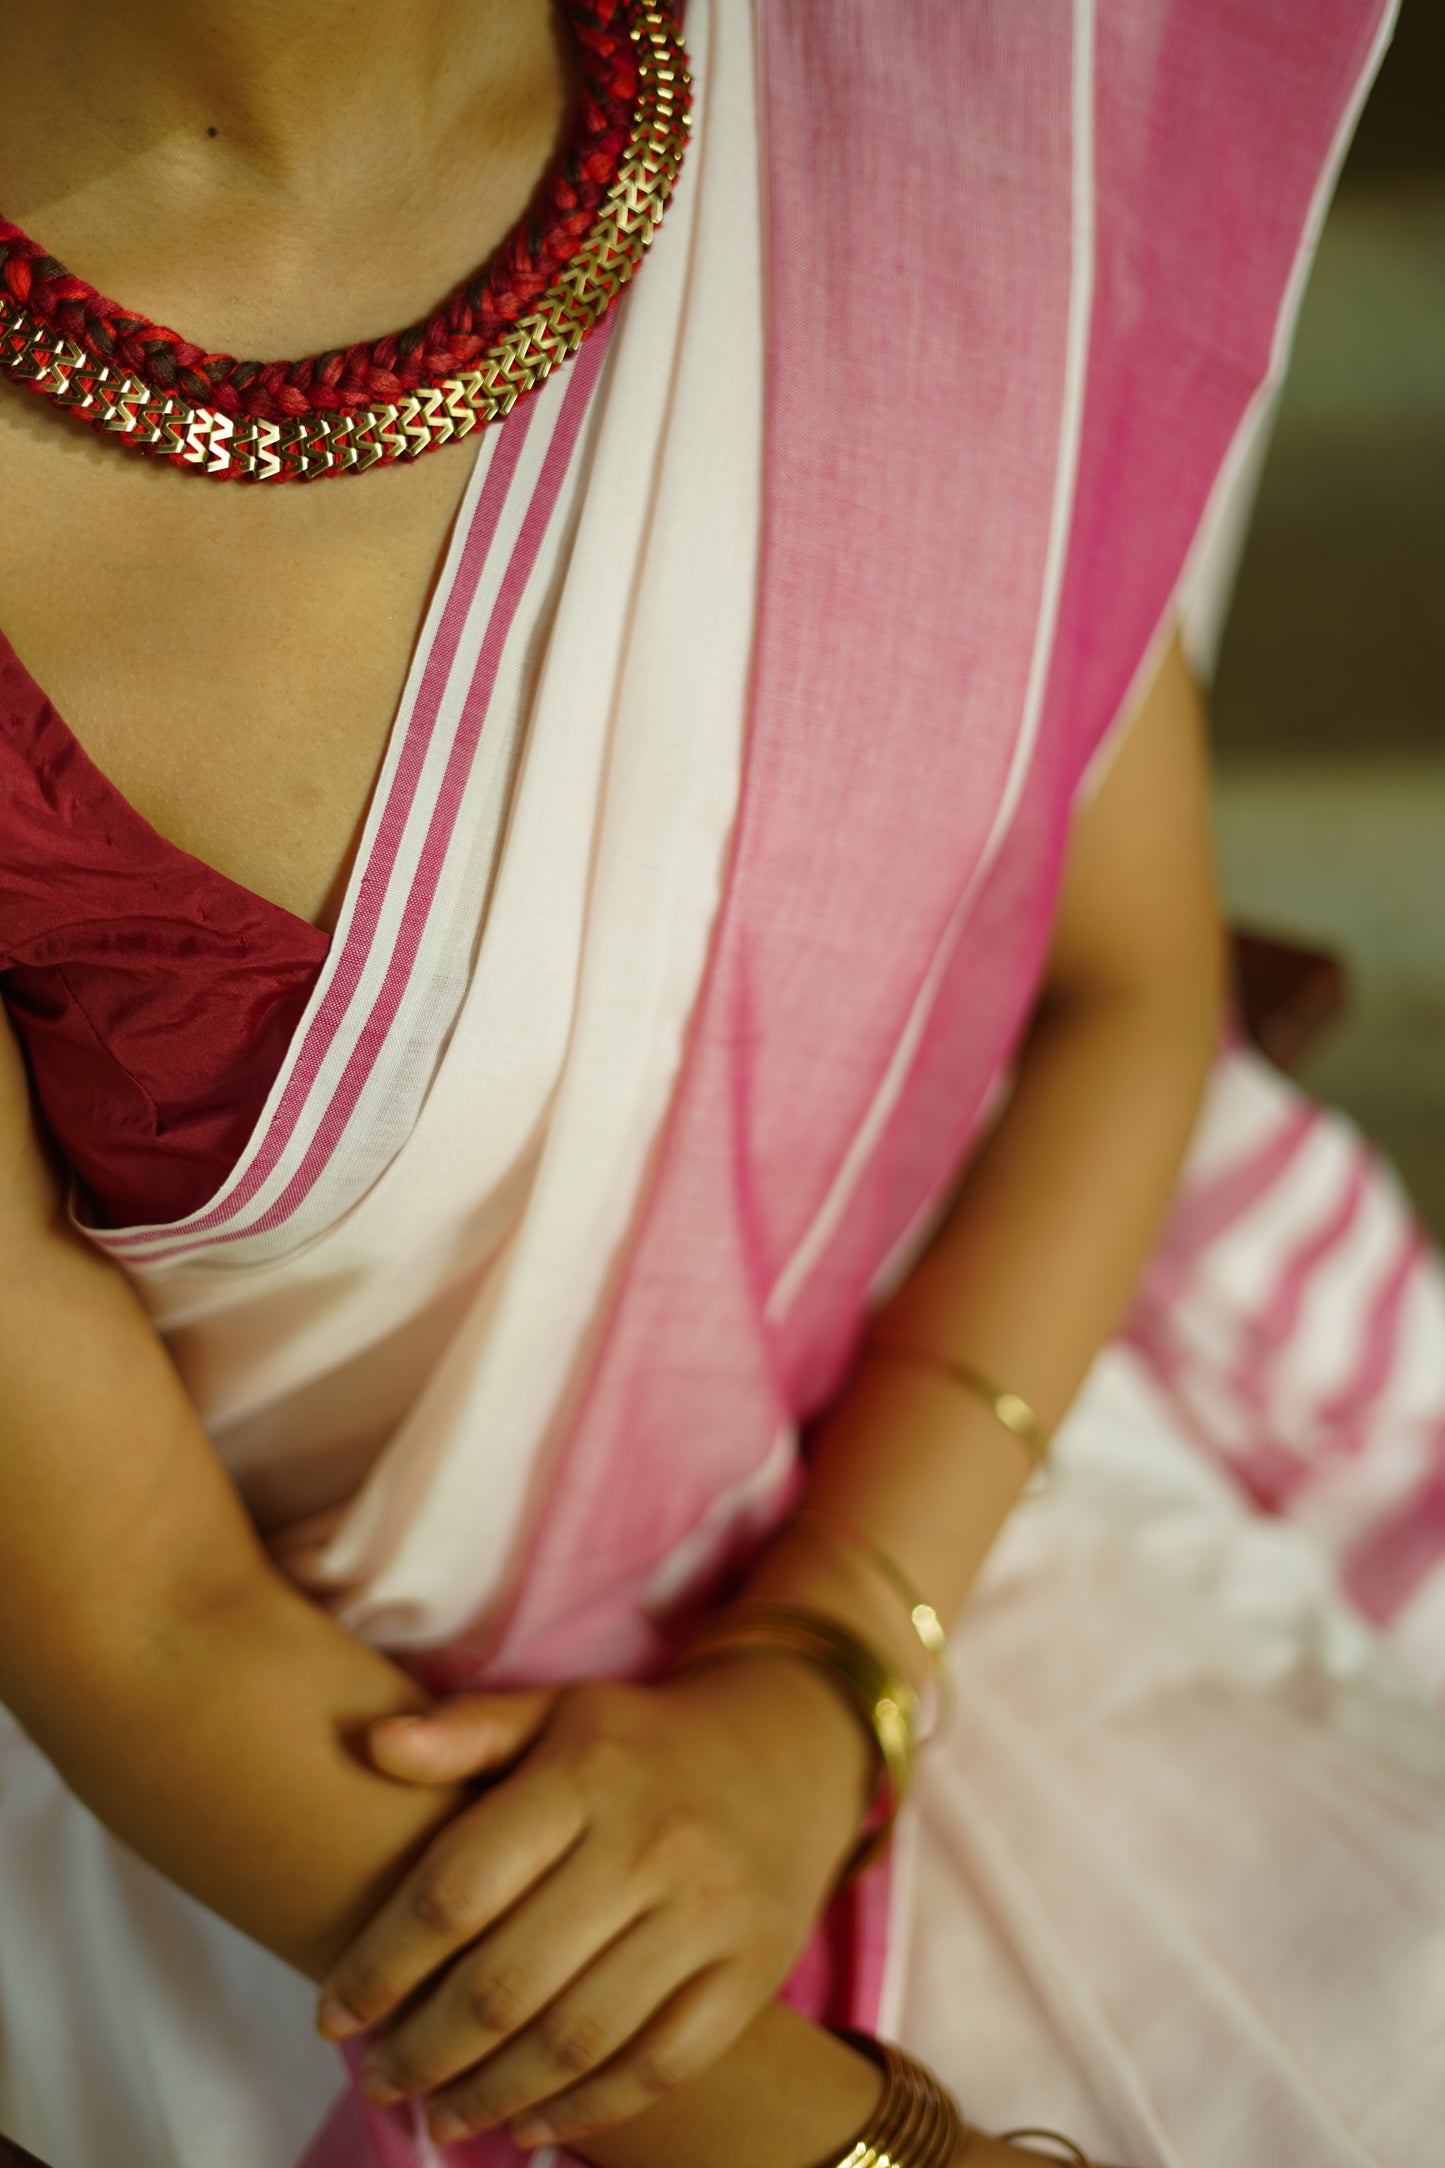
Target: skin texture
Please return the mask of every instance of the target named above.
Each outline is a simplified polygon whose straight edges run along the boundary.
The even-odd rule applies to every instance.
[[[1103,790],[1077,826],[1054,938],[1050,977],[1007,1109],[931,1247],[880,1323],[894,1337],[971,1359],[1024,1392],[1051,1428],[1122,1310],[1172,1177],[1208,1057],[1220,986],[1220,946],[1204,831],[1201,715],[1176,643]],[[876,1358],[866,1361],[815,1437],[809,1500],[883,1544],[945,1616],[954,1614],[1030,1468],[1026,1454],[984,1407],[939,1374]],[[441,1856],[424,1859],[331,1978],[332,1993],[369,2023],[389,2014],[452,1954],[463,1961],[374,2048],[370,2066],[384,2092],[427,2089],[452,2076],[478,2038],[489,2048],[498,1986],[505,2006],[552,1909],[566,1913],[574,1946],[596,1954],[614,1923],[609,1909],[589,1912],[586,1855],[543,1843],[536,1892],[491,1936],[465,1902],[433,1907],[427,1894],[438,1871],[447,1892],[468,1885],[464,1848],[486,1825],[455,1823]],[[551,2092],[550,2126],[565,2137],[640,2103],[644,2076],[624,2058],[578,2086],[568,2068],[594,2040],[590,1976],[580,1968],[576,1987],[559,1997],[550,1978],[539,2023],[511,2008],[513,2044],[437,2099],[485,2122],[518,2112],[536,2087]],[[549,1702],[492,1697],[439,1714],[434,1725],[380,1726],[372,1750],[397,1773],[454,1775],[510,1756],[535,1722],[538,1742],[497,1794],[524,1823],[547,1793],[557,1717]],[[803,1530],[785,1533],[758,1565],[750,1589],[764,1598],[813,1603],[865,1628],[919,1684],[926,1664],[895,1592],[852,1553]],[[704,2008],[729,2038],[732,1981],[705,1929],[687,1922],[699,1983],[679,2014],[685,2040]],[[737,1874],[742,1863],[717,1792],[706,1793],[712,1859],[690,1860],[689,1874]],[[648,1815],[687,1798],[687,1786],[666,1786],[655,1754],[642,1795]],[[619,1797],[612,1806],[627,1842],[639,1824]],[[667,1901],[650,1881],[639,1888],[639,1913]],[[666,2011],[643,2042],[675,2039]],[[758,1917],[750,1964],[768,1944],[765,1915]],[[577,1713],[564,1699],[559,1719],[570,1736]],[[779,1665],[752,1662],[760,1688]],[[755,1899],[768,1880],[753,1870]]]
[[[265,357],[311,353],[410,323],[485,257],[522,213],[570,112],[569,49],[538,0],[491,0],[481,8],[401,1],[361,12],[349,6],[63,1],[39,10],[0,0],[0,61],[14,113],[0,137],[0,207],[53,253],[104,291],[211,348]],[[364,486],[221,488],[115,449],[0,378],[0,603],[7,637],[97,763],[158,830],[247,888],[328,929],[334,922],[421,621],[473,462],[475,438],[369,473]]]
[[[801,1666],[757,1660],[651,1691],[591,1682],[561,1697],[493,1697],[398,1731],[426,1702],[401,1671],[345,1634],[278,1576],[126,1280],[71,1231],[13,1042],[0,1031],[0,1694],[99,1817],[160,1869],[383,2028],[371,2053],[378,2083],[417,2088],[476,2125],[539,2111],[599,2168],[722,2168],[745,2139],[752,2168],[803,2168],[853,2133],[877,2090],[871,2066],[769,2000],[832,1885],[871,1775],[864,1741],[833,1694]],[[305,352],[406,322],[477,261],[518,215],[565,118],[571,79],[541,0],[496,0],[470,11],[414,0],[383,10],[219,0],[202,14],[180,0],[58,0],[42,11],[0,0],[0,52],[15,118],[0,144],[0,204],[91,280],[206,343],[248,353]],[[321,490],[218,490],[106,446],[0,385],[0,623],[95,759],[163,834],[289,911],[331,925],[436,569],[469,469],[463,448]],[[910,1337],[975,1359],[1056,1421],[1119,1314],[1168,1196],[1206,1067],[1220,984],[1198,707],[1175,647],[1096,801],[1078,818],[1043,999],[1008,1108],[894,1309]],[[938,1377],[871,1360],[818,1429],[813,1498],[890,1549],[945,1615],[956,1610],[1027,1472],[1022,1453],[982,1407]],[[846,1552],[786,1534],[757,1568],[757,1592],[847,1614],[916,1672],[921,1657],[893,1593]],[[972,2139],[969,2163],[1025,2157]]]
[[[319,1976],[353,1940],[433,1834],[472,1850],[455,1777],[480,1757],[473,1716],[447,1716],[439,1735],[370,1734],[372,1761],[425,1782],[384,1781],[363,1755],[370,1724],[421,1705],[405,1677],[310,1607],[274,1573],[124,1279],[70,1230],[28,1110],[14,1047],[3,1041],[6,1100],[0,1107],[0,1519],[7,1531],[7,1572],[0,1580],[0,1691],[82,1798],[136,1849],[258,1939]],[[1009,1369],[1045,1412],[1057,1409],[1127,1289],[1146,1230],[1162,1207],[1202,1074],[1218,974],[1206,886],[1171,935],[1159,911],[1149,955],[1120,947],[1119,976],[1140,966],[1146,981],[1127,994],[1108,962],[1105,928],[1127,928],[1162,877],[1152,853],[1170,856],[1176,901],[1204,861],[1196,711],[1175,652],[1100,797],[1080,821],[1055,943],[1057,976],[1021,1063],[1013,1099],[925,1260],[896,1300],[961,1350],[986,1354],[976,1315],[1035,1349],[1031,1370]],[[672,2004],[597,2080],[553,2085],[548,2116],[604,2168],[724,2161],[744,2131],[762,2168],[797,2168],[847,2136],[867,2110],[873,2078],[846,2050],[773,2006],[715,2059],[719,2038],[688,2039]],[[973,1403],[927,1374],[869,1363],[818,1435],[814,1498],[879,1535],[944,1608],[951,1606],[1011,1504],[1025,1470],[1016,1444]],[[858,1784],[849,1718],[795,1666],[739,1664],[732,1690],[755,1698],[738,1762],[756,1777],[754,1757],[785,1723],[791,1746],[761,1838],[811,1821],[821,1863],[838,1827],[840,1771]],[[758,1590],[850,1609],[905,1664],[916,1661],[895,1601],[840,1553],[787,1536],[757,1570]],[[471,1936],[433,1905],[413,1914],[397,1956],[395,1906],[379,1917],[394,1993]],[[692,1812],[683,1878],[755,1876],[733,1930],[777,1862],[740,1855],[733,1829]],[[524,1697],[494,1715],[493,1755],[508,1762],[544,1711]],[[1063,1266],[1046,1340],[1038,1335],[1037,1277],[1058,1247],[1074,1244],[1076,1278]],[[618,1823],[640,1796],[666,1820],[665,1761],[616,1786]],[[488,2097],[496,2069],[437,2096],[476,2118],[526,2103]],[[769,2076],[781,2056],[790,2074],[786,2120]],[[525,1751],[510,1783],[547,1779]],[[715,1748],[721,1762],[739,1730],[738,1704]],[[1155,839],[1131,867],[1130,836]]]

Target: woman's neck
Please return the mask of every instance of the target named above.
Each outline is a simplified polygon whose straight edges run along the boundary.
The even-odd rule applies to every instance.
[[[397,0],[209,0],[48,0],[0,0],[0,60],[8,90],[6,136],[36,137],[33,117],[44,114],[44,136],[54,148],[47,165],[90,168],[102,157],[143,158],[165,144],[219,142],[277,188],[306,192],[378,133],[433,140],[490,89],[504,101],[518,72],[530,72],[551,38],[548,0]]]
[[[17,221],[66,262],[152,316],[180,308],[203,344],[280,340],[340,344],[386,327],[392,309],[425,311],[497,241],[523,208],[562,126],[570,93],[567,37],[551,0],[44,0],[0,0],[0,79],[6,83],[7,122],[0,138],[0,213]]]

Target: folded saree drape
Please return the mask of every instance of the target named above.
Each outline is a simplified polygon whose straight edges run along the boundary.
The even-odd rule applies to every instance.
[[[284,1548],[311,1591],[438,1686],[645,1669],[796,1494],[799,1428],[841,1380],[871,1294],[917,1242],[994,1100],[1034,997],[1069,825],[1177,612],[1187,612],[1253,421],[1277,380],[1313,235],[1391,15],[1383,0],[1072,0],[993,8],[943,0],[690,0],[699,128],[675,207],[617,321],[484,449],[418,653],[332,954],[248,1149],[219,1195],[187,1220],[96,1235],[136,1278],[242,1490],[331,1426],[367,1467],[355,1496]],[[1442,1947],[1437,1875],[1445,1742],[1422,1692],[1339,1603],[1310,1536],[1258,1524],[1206,1456],[1224,1453],[1202,1253],[1242,1221],[1189,1210],[1190,1186],[1127,1343],[1108,1351],[1061,1443],[1059,1485],[1005,1532],[960,1637],[963,1721],[931,1765],[905,1856],[834,1909],[792,1987],[810,2010],[900,2023],[982,2121],[1054,2121],[1134,2168],[1211,2168],[1218,2160],[1413,2163],[1442,2108],[1440,2019],[1419,1987]],[[0,1888],[19,1929],[0,1954],[0,2102],[18,2137],[71,2168],[113,2160],[117,2127],[159,2168],[411,2168],[435,2158],[414,2114],[367,2110],[307,2027],[305,1986],[120,1851],[19,1738],[0,1738]],[[1239,1067],[1222,1071],[1198,1182],[1269,1158],[1296,1105]],[[1435,1290],[1369,1390],[1417,1395],[1422,1482],[1445,1384],[1426,1380],[1444,1309]],[[1379,2005],[1327,1993],[1306,1940],[1317,1922],[1368,1950]],[[1275,1351],[1307,1346],[1308,1264],[1274,1300]],[[493,2137],[455,2157],[498,2168],[516,2155]],[[1382,1260],[1353,1277],[1360,1337]],[[60,1887],[67,1915],[47,1923],[35,1892]],[[1405,1477],[1374,1508],[1406,1512]]]

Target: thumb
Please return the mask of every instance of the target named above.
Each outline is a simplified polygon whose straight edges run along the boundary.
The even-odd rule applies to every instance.
[[[556,1695],[549,1691],[462,1694],[439,1702],[427,1713],[376,1720],[368,1729],[368,1745],[373,1764],[388,1775],[417,1784],[448,1783],[500,1770],[516,1760],[536,1739],[551,1713]]]

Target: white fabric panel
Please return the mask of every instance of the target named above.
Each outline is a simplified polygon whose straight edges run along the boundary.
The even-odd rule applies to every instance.
[[[967,2112],[986,2129],[1041,2122],[1066,2130],[1100,2161],[1150,2168],[1309,2163],[1309,2168],[1417,2168],[1430,2157],[1445,2059],[1445,1730],[1396,1654],[1340,1605],[1326,1558],[1305,1530],[1260,1516],[1200,1458],[1132,1355],[1106,1353],[1057,1442],[1054,1486],[1016,1512],[986,1568],[952,1650],[960,1687],[959,1721],[924,1764],[902,2038],[951,2080]]]

